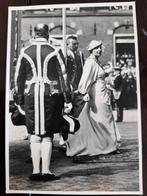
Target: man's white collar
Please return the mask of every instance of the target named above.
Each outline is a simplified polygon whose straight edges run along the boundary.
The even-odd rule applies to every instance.
[[[39,38],[35,38],[32,40],[30,41],[43,42],[47,42],[47,39],[46,38],[38,37]]]

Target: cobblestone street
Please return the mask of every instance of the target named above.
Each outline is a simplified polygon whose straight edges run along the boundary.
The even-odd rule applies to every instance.
[[[28,193],[34,191],[40,192],[41,191],[58,191],[52,193],[57,193],[64,192],[64,194],[69,194],[72,190],[74,194],[75,193],[88,193],[87,190],[91,193],[97,192],[97,194],[105,192],[126,192],[131,193],[139,191],[139,174],[138,139],[138,130],[137,115],[136,111],[125,111],[124,122],[117,124],[121,134],[122,139],[122,143],[120,149],[121,154],[115,154],[104,156],[100,156],[91,162],[87,163],[81,164],[72,163],[71,158],[65,156],[64,152],[60,150],[58,143],[58,136],[55,137],[54,141],[54,145],[52,157],[51,169],[56,175],[61,175],[61,179],[57,181],[47,182],[31,182],[27,179],[32,170],[32,164],[24,162],[29,156],[30,151],[29,148],[29,144],[28,140],[24,140],[25,131],[25,127],[15,127],[11,125],[10,144],[10,160],[10,178],[9,180],[10,190],[19,190],[19,192],[26,192]]]

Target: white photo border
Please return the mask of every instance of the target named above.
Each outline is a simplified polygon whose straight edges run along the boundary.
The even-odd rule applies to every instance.
[[[130,1],[132,2],[116,2],[94,3],[86,3],[72,4],[74,3],[68,4],[54,4],[48,5],[26,6],[13,6],[9,7],[8,12],[8,28],[7,33],[8,31],[7,38],[7,52],[6,73],[6,87],[5,114],[5,144],[5,148],[6,178],[6,193],[15,193],[36,194],[53,194],[51,195],[57,194],[66,195],[75,194],[80,195],[78,194],[91,195],[116,195],[120,194],[127,195],[137,195],[135,194],[142,195],[143,193],[143,174],[142,153],[142,135],[141,114],[141,105],[140,88],[140,84],[139,63],[139,58],[138,43],[137,28],[136,11],[136,7],[135,2]],[[11,190],[9,188],[9,135],[9,125],[8,121],[9,111],[9,95],[10,83],[9,85],[10,79],[10,65],[11,43],[11,35],[12,21],[11,23],[12,15],[12,11],[23,10],[29,10],[53,8],[68,8],[73,6],[76,7],[93,7],[114,6],[124,6],[126,5],[131,5],[133,8],[133,15],[135,42],[135,53],[136,65],[137,71],[136,69],[137,79],[137,89],[138,111],[138,133],[139,155],[139,191],[134,191],[128,192],[130,191],[111,192],[85,191],[61,191],[63,192],[57,191],[34,191]]]

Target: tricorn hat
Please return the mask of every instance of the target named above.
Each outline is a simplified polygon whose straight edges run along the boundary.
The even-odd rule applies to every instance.
[[[101,41],[93,40],[92,40],[87,47],[87,51],[88,49],[89,51],[101,45],[102,45],[102,41],[100,40]]]
[[[75,132],[77,132],[79,130],[80,126],[80,124],[78,120],[74,118],[69,115],[65,115],[67,114],[63,115],[63,121],[61,129],[62,136],[64,140],[67,140],[68,138],[68,134],[75,134]]]

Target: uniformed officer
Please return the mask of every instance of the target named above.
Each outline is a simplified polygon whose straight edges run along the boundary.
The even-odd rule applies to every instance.
[[[122,76],[121,73],[121,68],[119,67],[114,67],[114,82],[113,80],[114,86],[113,95],[116,103],[117,117],[116,123],[117,122],[122,122],[123,120],[123,113],[125,101],[125,81]]]
[[[31,135],[30,140],[31,146],[31,150],[33,166],[33,173],[28,179],[38,181],[42,180],[45,181],[53,180],[57,180],[61,177],[53,175],[50,169],[50,164],[52,149],[52,143],[53,135],[60,127],[62,123],[62,119],[61,116],[63,108],[65,107],[67,113],[71,111],[72,105],[70,102],[70,88],[67,81],[66,69],[63,55],[60,49],[57,50],[51,46],[48,42],[49,34],[49,30],[47,24],[37,24],[34,29],[35,35],[34,39],[29,46],[23,49],[22,50],[18,59],[16,67],[15,80],[15,86],[17,97],[17,104],[19,109],[25,116],[26,120],[26,124],[28,131]],[[40,172],[40,157],[42,157],[42,169]]]

